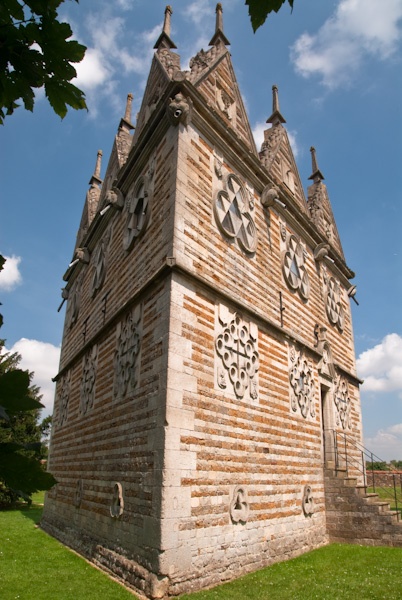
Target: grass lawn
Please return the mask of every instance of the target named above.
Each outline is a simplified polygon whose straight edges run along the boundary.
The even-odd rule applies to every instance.
[[[279,563],[238,580],[207,591],[181,596],[180,600],[361,600],[400,600],[402,596],[402,548],[372,547],[333,544],[284,563]],[[35,526],[41,516],[42,508],[38,503],[29,508],[0,512],[0,600],[133,600],[135,596]],[[34,496],[34,502],[42,502],[42,495]]]

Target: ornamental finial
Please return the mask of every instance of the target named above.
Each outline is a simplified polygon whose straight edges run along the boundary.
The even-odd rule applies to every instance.
[[[273,126],[282,123],[286,123],[286,121],[280,112],[279,103],[279,98],[278,89],[277,85],[272,85],[272,112],[271,116],[267,119],[266,123],[272,123]]]
[[[230,45],[229,41],[226,37],[223,31],[223,14],[222,16],[223,11],[221,3],[217,3],[216,8],[216,21],[215,32],[209,44],[211,46],[216,46],[222,43],[225,45]]]
[[[319,181],[324,180],[324,177],[321,171],[319,170],[316,155],[316,150],[312,145],[310,149],[312,161],[312,175],[308,178],[315,181]]]

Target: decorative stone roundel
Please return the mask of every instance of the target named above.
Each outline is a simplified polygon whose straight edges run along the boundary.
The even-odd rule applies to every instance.
[[[290,358],[291,364],[289,374],[289,379],[292,390],[291,399],[291,407],[294,412],[300,411],[301,415],[306,419],[308,416],[315,417],[314,399],[315,393],[315,386],[312,367],[308,362],[302,352],[298,351],[293,347],[290,348]]]
[[[307,300],[309,296],[310,288],[309,280],[305,264],[304,250],[297,238],[293,235],[291,235],[288,240],[287,247],[283,260],[283,271],[285,279],[288,284],[293,290],[298,291],[303,300]]]
[[[230,514],[231,518],[234,523],[243,522],[244,524],[247,520],[249,515],[249,505],[246,489],[240,486],[236,486],[232,498],[230,506]]]
[[[94,345],[90,351],[84,356],[82,363],[82,375],[80,393],[80,409],[83,414],[86,414],[89,409],[93,406],[95,394],[95,388],[97,364],[98,350],[97,345]]]
[[[344,327],[344,311],[341,305],[340,286],[333,277],[330,277],[327,282],[327,291],[326,310],[329,321],[334,325],[337,325],[340,330],[342,331]]]
[[[70,393],[71,373],[70,371],[64,376],[59,384],[58,401],[57,422],[58,426],[62,426],[67,420],[68,416],[68,408]]]
[[[220,358],[225,371],[220,371],[218,382],[219,387],[226,388],[226,377],[225,372],[227,373],[235,394],[239,398],[243,398],[247,389],[250,387],[250,395],[253,399],[257,398],[258,394],[255,376],[259,368],[259,356],[256,345],[256,340],[251,334],[249,325],[245,322],[239,314],[235,313],[233,318],[216,338],[216,349],[217,353]]]
[[[118,481],[114,485],[113,489],[112,502],[110,508],[110,515],[114,518],[119,518],[123,514],[124,508],[124,502],[122,486]]]
[[[123,246],[126,251],[131,250],[137,238],[139,238],[144,232],[148,223],[150,214],[148,180],[145,176],[140,178],[135,185],[129,192],[127,196],[126,203],[128,213],[127,218],[126,227],[123,240]]]
[[[116,348],[114,358],[114,373],[115,373],[113,394],[115,398],[123,397],[135,387],[137,383],[136,370],[137,372],[137,358],[139,354],[141,341],[140,334],[140,326],[141,312],[140,307],[138,307],[129,313],[123,322],[118,323],[116,331]]]
[[[241,180],[234,174],[229,174],[225,182],[224,190],[219,191],[214,206],[214,211],[217,224],[223,234],[232,239],[236,239],[240,247],[248,253],[255,253],[257,246],[257,239],[256,228],[250,212],[249,200],[247,192]]]
[[[93,259],[93,266],[94,264],[92,283],[92,296],[93,298],[103,285],[106,275],[107,261],[110,241],[111,239],[111,229],[109,228],[105,233],[94,252]]]
[[[314,500],[312,492],[312,489],[310,485],[306,485],[304,488],[303,492],[302,505],[303,511],[306,517],[308,516],[311,517],[314,512]]]
[[[77,509],[78,508],[80,507],[82,502],[84,491],[83,480],[79,479],[76,484],[76,489],[74,499],[74,505]]]
[[[345,429],[350,426],[350,415],[351,401],[349,396],[348,385],[347,381],[343,377],[338,377],[335,388],[334,400],[337,411],[337,415],[336,419],[337,425],[342,424],[342,428]]]

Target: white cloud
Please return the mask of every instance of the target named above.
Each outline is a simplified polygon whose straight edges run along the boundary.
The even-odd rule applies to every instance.
[[[100,50],[93,48],[88,48],[83,60],[75,66],[77,72],[77,76],[73,81],[73,83],[84,90],[93,89],[104,83],[110,76],[110,71],[107,65],[103,62]]]
[[[380,429],[372,438],[365,438],[364,445],[369,448],[374,448],[376,456],[383,460],[389,461],[394,459],[398,460],[402,460],[402,423],[384,429]]]
[[[21,261],[21,257],[14,256],[10,256],[12,257],[4,256],[6,261],[0,274],[0,290],[4,292],[12,291],[16,287],[22,282],[22,278],[21,274],[19,270],[19,265]]]
[[[341,0],[334,13],[315,34],[304,33],[296,41],[291,50],[291,58],[297,71],[304,77],[318,75],[325,86],[331,89],[345,83],[350,82],[358,69],[367,58],[374,57],[381,60],[386,60],[396,53],[402,38],[402,0],[387,0],[383,3],[376,0]]]
[[[364,379],[363,390],[365,392],[370,391],[380,393],[397,391],[402,399],[402,336],[393,333],[384,337],[381,343],[362,353],[357,360],[357,369],[360,377]]]
[[[52,413],[53,407],[55,385],[51,379],[57,374],[58,370],[60,354],[60,347],[54,346],[53,344],[40,341],[21,338],[13,346],[9,351],[12,353],[16,352],[21,355],[21,361],[18,367],[34,372],[33,384],[39,386],[42,397],[41,401],[45,406],[41,414],[42,418]]]

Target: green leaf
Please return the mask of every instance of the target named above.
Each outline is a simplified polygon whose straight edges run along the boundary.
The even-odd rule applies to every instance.
[[[273,11],[278,12],[282,6],[287,1],[293,10],[293,6],[294,0],[245,0],[245,4],[249,6],[249,14],[254,33],[261,26],[263,25],[269,14]]]
[[[45,92],[50,104],[57,115],[58,114],[63,119],[67,112],[67,105],[68,105],[75,109],[80,109],[87,108],[85,101],[85,97],[84,93],[71,83],[53,78],[49,78],[45,83]]]

